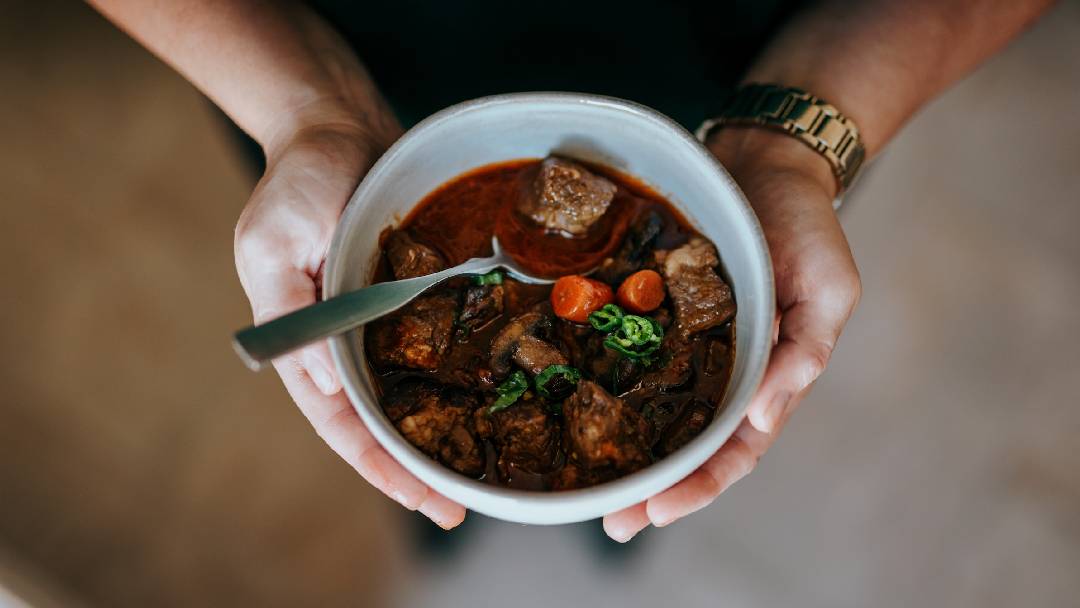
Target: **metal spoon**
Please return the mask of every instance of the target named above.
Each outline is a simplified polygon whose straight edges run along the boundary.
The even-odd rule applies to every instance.
[[[402,280],[379,283],[316,303],[260,325],[249,327],[234,333],[233,345],[240,358],[252,369],[258,371],[266,362],[318,340],[349,331],[400,308],[434,285],[451,278],[464,275],[481,275],[502,267],[510,277],[525,283],[542,284],[554,283],[554,279],[544,279],[530,275],[519,267],[501,248],[497,238],[492,237],[493,256],[486,258],[473,258],[459,265],[433,274]]]

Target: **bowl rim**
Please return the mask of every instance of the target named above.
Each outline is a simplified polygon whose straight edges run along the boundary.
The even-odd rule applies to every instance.
[[[747,367],[738,386],[729,386],[725,412],[737,411],[738,415],[717,419],[680,450],[639,471],[602,484],[568,491],[533,491],[508,488],[472,479],[453,471],[419,451],[398,433],[376,402],[369,405],[361,393],[362,375],[371,372],[353,365],[347,334],[330,337],[330,349],[349,401],[377,442],[404,468],[434,490],[472,510],[503,520],[536,524],[560,524],[587,520],[637,503],[674,485],[702,466],[735,432],[762,380],[769,358],[772,343],[765,339],[736,349],[736,357],[747,357]],[[446,108],[417,123],[393,144],[370,169],[352,194],[335,228],[325,264],[323,299],[336,296],[348,265],[343,252],[349,226],[355,225],[367,211],[358,203],[378,183],[411,141],[421,138],[441,124],[458,116],[499,106],[536,104],[577,105],[599,107],[651,123],[672,136],[673,140],[691,146],[703,169],[712,170],[734,195],[738,215],[751,235],[753,272],[765,276],[764,291],[756,301],[760,310],[746,310],[759,335],[771,335],[775,302],[772,264],[764,233],[742,190],[718,160],[682,126],[652,108],[628,100],[593,94],[565,92],[526,92],[494,95],[472,99]],[[515,516],[514,509],[525,505],[559,507],[560,517]],[[698,220],[680,208],[693,224]]]

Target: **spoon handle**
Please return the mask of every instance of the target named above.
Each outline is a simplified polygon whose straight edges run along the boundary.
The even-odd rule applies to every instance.
[[[233,341],[236,352],[252,370],[258,370],[268,361],[321,339],[348,331],[401,308],[430,287],[446,279],[465,274],[483,274],[498,267],[501,260],[494,257],[471,259],[455,267],[432,274],[408,279],[379,283],[354,291],[345,293],[300,309],[257,326],[252,326],[236,332]]]

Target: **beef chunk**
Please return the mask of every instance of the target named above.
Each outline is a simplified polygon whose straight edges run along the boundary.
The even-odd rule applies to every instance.
[[[467,344],[451,345],[440,361],[437,370],[430,376],[446,385],[467,389],[479,389],[484,390],[490,388],[490,383],[485,380],[489,373],[486,368],[487,364],[487,358],[482,351]]]
[[[391,233],[385,243],[386,253],[396,279],[401,280],[431,274],[445,269],[447,265],[443,257],[430,247],[416,242],[404,231],[399,230]]]
[[[692,366],[692,360],[694,345],[690,338],[682,334],[673,332],[665,335],[661,351],[660,364],[643,375],[639,389],[648,392],[661,392],[682,386],[689,381],[693,371]]]
[[[459,318],[459,325],[469,332],[479,329],[500,315],[504,308],[504,289],[502,285],[489,285],[479,286],[475,285],[469,287],[465,292],[464,300],[461,314]]]
[[[731,363],[730,348],[726,343],[714,337],[709,340],[706,346],[704,362],[703,366],[705,374],[712,376],[719,374],[728,369]]]
[[[392,366],[431,370],[436,369],[449,345],[457,310],[457,297],[447,293],[422,295],[398,311],[371,323],[367,329],[368,351],[377,366]],[[445,259],[431,248],[416,242],[406,232],[398,230],[391,233],[384,244],[395,278],[400,280],[438,272],[446,267]]]
[[[601,265],[593,274],[593,278],[612,285],[619,285],[626,277],[642,268],[646,261],[650,260],[656,240],[665,225],[661,215],[655,211],[649,211],[635,219],[618,251],[611,257],[604,260]]]
[[[438,394],[438,386],[434,383],[418,380],[406,380],[394,386],[382,399],[383,409],[388,418],[395,424],[411,412],[421,400]]]
[[[572,462],[567,462],[552,479],[551,486],[554,491],[577,489],[592,486],[618,477],[619,473],[612,468],[605,468],[589,469],[578,463]]]
[[[651,461],[647,440],[649,433],[649,425],[640,414],[621,400],[611,395],[594,382],[584,380],[579,382],[577,390],[563,405],[565,441],[568,454],[574,462],[590,469],[610,468],[622,474],[633,472],[648,465]]]
[[[525,335],[520,337],[512,358],[514,363],[535,377],[548,366],[557,364],[566,365],[569,360],[557,348],[545,341],[530,335]]]
[[[735,303],[730,288],[716,273],[714,268],[719,262],[715,249],[712,244],[700,237],[694,237],[686,244],[674,250],[657,252],[657,258],[666,281],[666,286],[674,307],[677,330],[687,335],[703,331],[729,321],[735,313]]]
[[[706,403],[698,399],[694,399],[684,407],[682,414],[664,430],[656,446],[657,453],[662,456],[670,454],[683,446],[697,436],[709,424],[713,416],[713,409]]]
[[[575,162],[555,157],[548,157],[541,163],[538,176],[526,196],[522,197],[518,205],[519,211],[547,229],[573,235],[581,235],[605,213],[616,192],[616,186],[608,180],[594,174]]]
[[[486,430],[499,455],[498,468],[504,479],[512,477],[515,470],[536,474],[549,472],[555,466],[559,444],[558,427],[544,405],[539,400],[529,400],[516,403],[510,407],[489,415],[484,412],[478,413],[477,418],[486,417]]]
[[[432,370],[437,368],[450,343],[456,313],[457,299],[446,293],[421,296],[400,310],[370,324],[367,329],[368,350],[377,366],[397,366],[418,369]]]
[[[461,391],[441,389],[429,383],[409,383],[398,387],[387,398],[384,410],[406,440],[426,454],[458,472],[473,477],[479,477],[484,471],[484,453],[472,427],[473,412],[477,405],[476,400]]]

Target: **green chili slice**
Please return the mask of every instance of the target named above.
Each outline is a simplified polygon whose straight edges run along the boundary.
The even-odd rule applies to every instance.
[[[580,371],[573,367],[567,365],[555,364],[547,367],[538,374],[534,381],[537,392],[545,398],[558,399],[564,398],[573,391],[581,377]]]
[[[489,285],[501,285],[503,282],[503,274],[500,270],[495,270],[482,275],[476,275],[473,279],[475,284],[480,286]]]
[[[608,334],[603,343],[608,348],[614,350],[624,356],[647,366],[653,362],[652,355],[660,348],[664,334],[661,326],[653,318],[625,313],[618,305],[608,304],[590,314],[588,318],[590,324],[594,329]]]
[[[646,365],[652,364],[652,355],[661,347],[663,336],[663,329],[654,319],[635,315],[624,315],[621,323],[618,329],[607,336],[603,342],[604,346],[613,350],[628,358],[641,362]]]
[[[619,334],[632,343],[637,346],[645,346],[658,339],[654,331],[654,327],[651,319],[635,315],[624,316]]]
[[[607,304],[600,309],[591,313],[587,318],[594,329],[603,332],[610,332],[619,328],[625,315],[619,306],[612,304]]]
[[[507,408],[518,400],[525,392],[528,388],[528,382],[524,372],[520,370],[517,370],[496,388],[496,392],[499,396],[495,401],[488,409],[488,413],[492,414]]]

